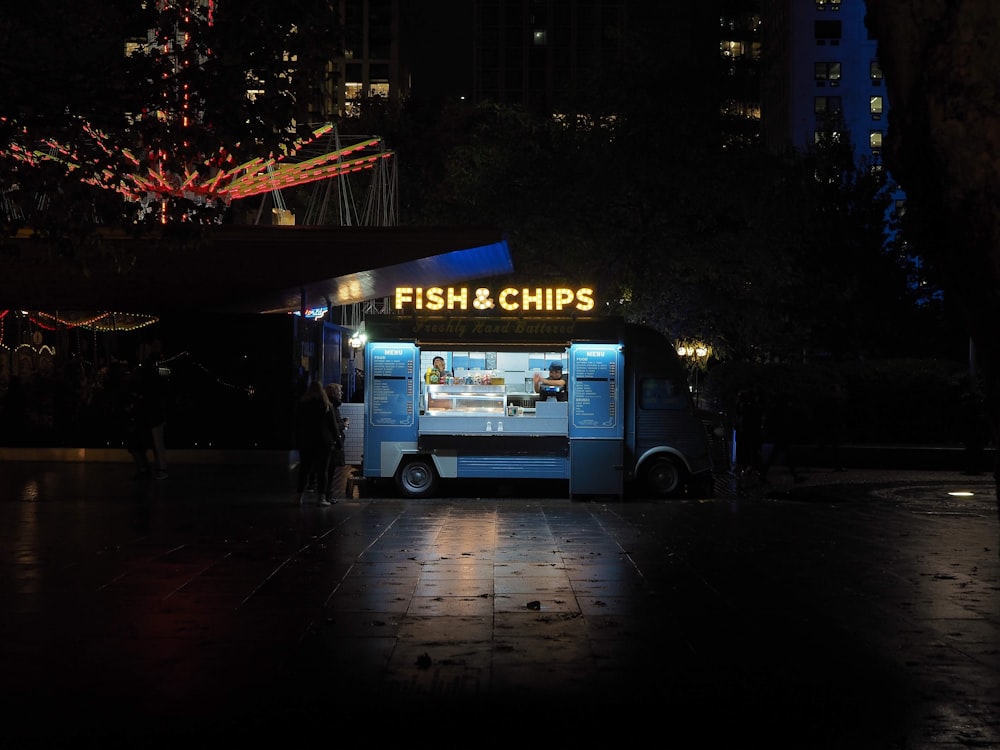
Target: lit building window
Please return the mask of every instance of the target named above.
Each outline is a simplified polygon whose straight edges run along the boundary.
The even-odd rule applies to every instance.
[[[871,149],[875,152],[880,151],[883,145],[883,132],[880,130],[872,130],[870,133],[869,138]]]
[[[841,6],[841,0],[815,0],[816,9],[820,11],[828,10],[835,11],[839,11]]]
[[[361,115],[361,99],[363,88],[362,82],[353,82],[349,81],[344,83],[344,93],[345,101],[344,110],[344,115],[348,117],[356,117]]]
[[[761,114],[759,103],[741,101],[733,99],[727,99],[722,102],[720,106],[720,114],[724,116],[754,120],[760,120]]]
[[[742,41],[720,41],[720,51],[722,56],[728,58],[739,58],[744,56],[745,52],[745,47]]]
[[[817,87],[826,85],[833,86],[839,86],[841,75],[841,63],[836,61],[814,62],[814,75]]]
[[[883,97],[880,95],[870,97],[870,112],[873,120],[879,120],[882,118],[884,103]]]
[[[542,29],[535,29],[532,34],[533,44],[536,46],[543,46],[547,44],[547,34],[546,30]]]

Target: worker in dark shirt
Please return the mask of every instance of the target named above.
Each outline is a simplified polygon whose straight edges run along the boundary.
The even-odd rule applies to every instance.
[[[549,366],[548,376],[544,376],[536,372],[533,377],[534,388],[537,393],[546,400],[551,397],[558,401],[566,401],[568,397],[567,389],[568,379],[563,372],[562,363],[552,362]]]

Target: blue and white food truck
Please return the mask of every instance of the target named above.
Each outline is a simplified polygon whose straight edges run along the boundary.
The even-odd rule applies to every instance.
[[[709,437],[694,407],[684,368],[669,341],[658,332],[615,318],[587,317],[595,307],[590,289],[544,288],[405,288],[396,289],[393,314],[366,317],[363,474],[366,481],[393,480],[397,491],[406,497],[426,497],[440,492],[443,480],[458,478],[511,478],[567,480],[569,497],[606,496],[674,497],[689,491],[711,495],[712,463]],[[554,373],[556,386],[545,389],[540,382]]]

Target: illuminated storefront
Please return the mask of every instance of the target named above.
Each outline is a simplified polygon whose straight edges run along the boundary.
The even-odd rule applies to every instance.
[[[518,478],[566,480],[570,496],[605,495],[619,497],[633,487],[656,496],[675,496],[696,485],[701,492],[711,490],[711,459],[707,437],[693,407],[684,368],[671,344],[657,332],[613,318],[594,317],[595,299],[592,288],[519,286],[403,286],[395,289],[393,315],[370,316],[365,320],[364,476],[375,483],[392,479],[398,492],[417,498],[437,493],[448,478]]]

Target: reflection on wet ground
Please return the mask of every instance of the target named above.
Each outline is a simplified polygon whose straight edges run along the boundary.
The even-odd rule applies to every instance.
[[[476,745],[543,738],[587,741],[600,726],[625,735],[648,728],[671,738],[700,737],[682,747],[720,746],[725,740],[771,747],[898,748],[992,747],[1000,743],[1000,585],[996,514],[989,480],[955,475],[850,472],[743,497],[730,493],[666,502],[545,499],[515,491],[487,499],[482,491],[431,501],[356,498],[329,508],[291,505],[293,481],[284,471],[262,468],[174,466],[168,481],[134,483],[120,464],[6,464],[0,467],[0,560],[8,574],[0,584],[1,696],[19,720],[15,740],[147,742],[245,741],[279,729],[289,741],[331,738],[345,727],[370,729],[372,738],[446,736],[457,726],[474,727]],[[947,495],[963,481],[973,496]]]

